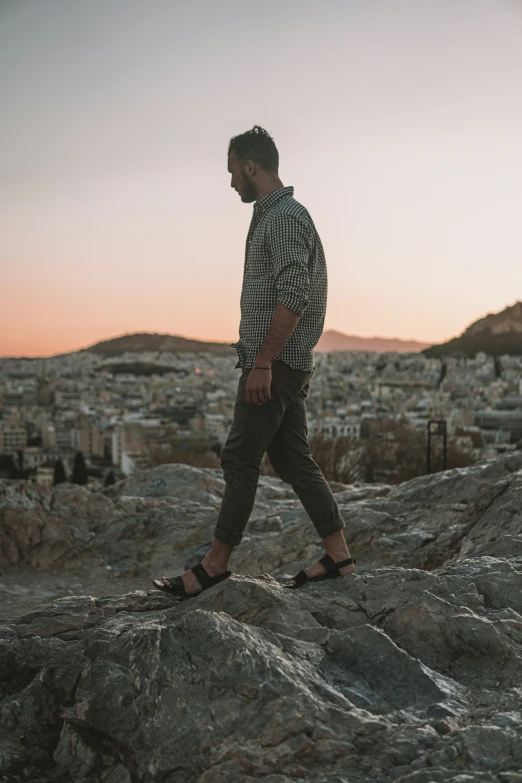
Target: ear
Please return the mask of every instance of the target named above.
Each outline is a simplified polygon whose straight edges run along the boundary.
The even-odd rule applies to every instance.
[[[245,173],[250,177],[254,176],[254,175],[256,171],[256,164],[251,160],[246,160],[244,166]]]

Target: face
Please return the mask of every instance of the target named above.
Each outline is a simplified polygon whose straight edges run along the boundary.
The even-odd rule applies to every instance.
[[[251,203],[257,199],[257,190],[252,180],[247,173],[248,164],[242,165],[232,152],[228,159],[228,171],[231,175],[231,187],[235,189],[240,196],[243,203]]]

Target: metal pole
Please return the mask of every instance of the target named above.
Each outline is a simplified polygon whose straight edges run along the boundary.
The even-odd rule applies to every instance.
[[[426,457],[427,473],[431,474],[431,441],[432,435],[443,435],[443,470],[447,470],[447,424],[446,420],[428,420],[427,445],[427,459]]]

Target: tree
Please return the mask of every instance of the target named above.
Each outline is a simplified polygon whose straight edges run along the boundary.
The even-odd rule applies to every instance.
[[[87,471],[82,451],[78,451],[75,455],[72,474],[71,481],[76,484],[82,485],[86,485],[88,481]]]
[[[116,483],[115,475],[113,470],[111,469],[106,475],[104,482],[104,486],[110,486]]]
[[[322,434],[318,434],[309,439],[309,444],[312,458],[317,464],[328,482],[337,482],[345,484],[349,484],[363,479],[364,465],[364,450],[361,440],[348,436],[341,436],[333,438],[327,438]],[[278,477],[270,462],[267,454],[265,454],[260,464],[260,474],[265,476]]]
[[[340,437],[329,439],[319,435],[309,440],[313,458],[321,469],[327,481],[334,481],[348,484],[358,480],[367,483],[379,482],[393,484],[399,483],[426,474],[426,462],[427,438],[425,429],[419,431],[404,417],[397,419],[381,417],[373,421],[366,437],[357,440],[349,437]],[[461,446],[455,436],[449,436],[447,446],[447,469],[471,465],[474,461],[473,451]],[[442,445],[436,442],[432,446],[432,471],[436,472],[442,469]]]
[[[364,481],[369,483],[376,482],[395,484],[426,474],[427,435],[425,428],[418,430],[404,417],[397,419],[382,417],[375,421],[373,429],[365,442]],[[475,461],[472,451],[459,446],[455,436],[449,435],[447,445],[447,469],[470,466]],[[442,444],[435,442],[432,446],[432,472],[442,471]]]
[[[62,459],[61,458],[56,461],[54,465],[53,482],[53,486],[63,483],[67,481],[66,475]]]
[[[313,459],[318,464],[327,480],[349,484],[362,478],[363,467],[363,450],[361,446],[361,441],[351,436],[340,436],[332,438],[325,438],[324,435],[319,434],[310,439],[309,443]]]
[[[0,478],[8,478],[11,480],[15,480],[21,478],[21,473],[14,461],[12,455],[0,454]]]
[[[380,417],[374,421],[374,427],[365,442],[364,481],[369,483],[380,482],[393,484],[400,483],[425,474],[426,470],[426,459],[425,432],[415,429],[405,418],[395,419]]]

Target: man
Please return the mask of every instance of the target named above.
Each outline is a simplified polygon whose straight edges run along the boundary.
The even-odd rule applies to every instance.
[[[353,573],[355,568],[343,534],[344,524],[334,497],[321,471],[311,456],[307,440],[306,399],[314,369],[312,350],[323,331],[327,296],[327,272],[321,241],[308,211],[293,198],[293,187],[284,187],[278,175],[279,154],[272,138],[260,125],[230,140],[228,152],[228,170],[231,175],[231,184],[245,204],[254,202],[253,216],[247,238],[241,304],[240,341],[233,344],[239,357],[235,368],[242,368],[230,433],[220,456],[226,487],[210,550],[201,562],[180,576],[155,580],[153,585],[171,594],[190,597],[230,576],[227,566],[234,547],[240,544],[254,503],[261,460],[266,452],[278,476],[293,487],[324,543],[326,556],[295,576],[289,587],[296,588],[308,581],[318,581]]]

